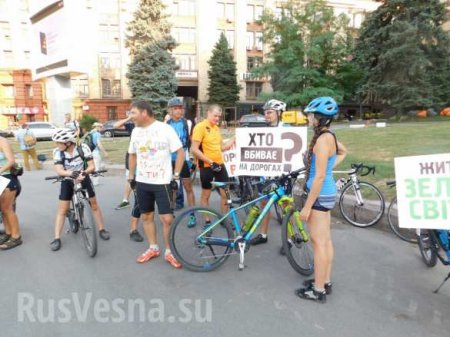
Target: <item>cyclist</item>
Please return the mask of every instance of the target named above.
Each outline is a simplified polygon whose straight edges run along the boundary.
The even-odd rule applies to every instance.
[[[99,229],[99,236],[104,240],[109,240],[110,234],[105,228],[102,213],[95,196],[94,188],[89,175],[95,171],[95,167],[91,150],[85,143],[80,146],[76,146],[76,132],[69,129],[60,129],[53,135],[52,139],[58,147],[54,149],[53,155],[55,171],[59,176],[71,178],[62,181],[59,198],[59,204],[55,222],[54,234],[55,238],[50,244],[52,251],[58,251],[61,247],[61,241],[60,237],[64,223],[66,214],[69,209],[71,200],[74,192],[74,181],[81,184],[83,188],[87,190],[95,221]]]
[[[137,101],[132,104],[132,118],[136,125],[132,133],[129,148],[129,180],[131,188],[135,188],[140,212],[144,223],[144,230],[150,245],[148,250],[137,258],[137,263],[143,263],[161,255],[157,242],[156,229],[154,219],[156,201],[161,221],[163,224],[163,236],[166,249],[165,254],[165,260],[177,269],[182,267],[172,254],[169,247],[169,233],[173,218],[171,203],[171,188],[176,183],[174,179],[179,179],[179,174],[185,160],[181,142],[173,128],[166,124],[156,120],[150,104],[144,101]],[[171,167],[171,155],[175,151],[177,156],[175,170]]]
[[[228,175],[224,163],[223,152],[231,148],[236,140],[233,136],[228,142],[223,142],[219,126],[219,122],[223,111],[219,105],[213,104],[208,107],[206,119],[196,125],[193,130],[191,151],[198,161],[198,166],[200,170],[200,177],[202,189],[201,196],[201,206],[209,206],[209,200],[211,193],[212,185],[211,183],[213,180],[221,182],[228,182]],[[227,199],[224,191],[220,189],[221,197],[221,211],[226,214],[227,208]]]
[[[271,99],[264,104],[263,108],[266,121],[269,127],[282,127],[286,126],[281,120],[281,115],[286,109],[286,103],[275,99]],[[270,219],[270,212],[262,219],[261,225],[260,234],[251,239],[250,243],[253,245],[267,243],[268,239],[268,231]],[[264,208],[267,203],[267,200],[261,200],[261,208]]]
[[[301,220],[307,222],[309,226],[314,254],[314,264],[315,278],[304,282],[304,288],[297,289],[296,293],[300,298],[317,301],[322,303],[326,302],[326,294],[331,294],[331,270],[334,253],[330,228],[331,219],[330,210],[335,206],[336,192],[336,186],[332,174],[333,167],[339,164],[346,157],[346,149],[329,129],[334,116],[338,114],[338,105],[332,97],[319,97],[309,103],[305,110],[308,115],[309,124],[314,127],[314,135],[310,143],[307,155],[306,174],[306,183],[305,187],[308,195],[300,214]]]
[[[187,195],[188,206],[195,206],[195,198],[190,177],[190,170],[188,162],[189,158],[189,153],[192,124],[190,120],[184,118],[184,109],[182,100],[177,97],[169,99],[168,106],[171,117],[167,122],[176,132],[182,144],[185,156],[185,160],[182,168],[180,174],[181,181]],[[176,153],[172,153],[172,167],[175,168],[176,157]],[[188,226],[195,226],[195,217],[192,215]],[[181,195],[181,201],[183,203],[183,195]],[[184,205],[181,202],[180,207]],[[180,200],[176,200],[178,204]]]

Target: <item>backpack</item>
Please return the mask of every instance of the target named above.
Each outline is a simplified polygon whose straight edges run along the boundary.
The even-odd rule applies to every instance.
[[[183,143],[183,140],[179,139],[182,141],[184,147],[185,144],[187,148],[189,150],[191,146],[191,139],[190,139],[192,132],[193,128],[193,124],[191,127],[190,133],[189,131],[188,124],[186,118],[182,118],[181,120],[183,121],[183,126],[185,133],[187,136],[187,140],[186,144]],[[167,124],[171,125],[173,123],[171,118],[167,122]]]
[[[86,144],[92,152],[96,147],[96,144],[94,143],[93,134],[94,133],[90,132],[86,134],[82,140],[82,143]]]
[[[82,148],[81,144],[80,146],[77,146],[76,148],[80,158],[83,160],[84,164],[83,170],[87,168],[87,164],[83,149]],[[65,153],[64,151],[60,151],[60,154],[61,160],[63,164],[64,170],[65,168]],[[76,156],[72,158],[71,157],[70,161],[75,159],[79,156]]]

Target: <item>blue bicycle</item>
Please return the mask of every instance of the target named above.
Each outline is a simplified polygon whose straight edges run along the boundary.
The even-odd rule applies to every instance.
[[[250,247],[250,241],[253,235],[260,225],[262,220],[269,212],[272,205],[278,202],[283,205],[284,217],[282,232],[282,243],[289,262],[295,270],[304,275],[310,275],[313,271],[313,253],[306,224],[300,222],[299,211],[293,207],[289,197],[293,179],[298,177],[305,169],[301,169],[274,179],[267,180],[260,196],[235,208],[231,200],[228,186],[237,183],[233,182],[214,182],[212,186],[225,189],[229,210],[224,216],[214,209],[206,207],[195,207],[187,210],[177,217],[171,227],[170,236],[170,244],[172,252],[184,267],[192,271],[202,272],[211,271],[221,266],[231,254],[239,254],[239,271],[244,269],[244,258]],[[253,207],[258,210],[259,215],[253,221],[245,221],[244,226],[240,223],[237,212],[248,207]],[[256,204],[264,199],[268,200],[266,205],[260,212]],[[193,216],[195,220],[195,226],[191,225]]]

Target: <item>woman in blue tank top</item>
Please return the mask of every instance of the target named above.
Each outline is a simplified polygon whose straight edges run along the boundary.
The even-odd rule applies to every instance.
[[[303,288],[296,290],[296,294],[301,298],[317,301],[322,303],[326,302],[326,295],[331,293],[331,269],[334,252],[331,237],[331,219],[330,210],[334,207],[336,196],[336,188],[331,169],[343,160],[346,154],[346,148],[337,141],[335,136],[329,129],[334,116],[338,113],[338,107],[334,99],[330,97],[319,97],[310,102],[306,109],[310,125],[314,127],[314,134],[309,147],[306,168],[306,189],[308,196],[300,214],[301,220],[308,223],[314,252],[314,265],[315,279],[305,281]]]
[[[16,247],[22,244],[18,219],[13,207],[15,200],[17,191],[19,187],[19,183],[17,177],[11,174],[11,168],[15,162],[13,150],[7,139],[0,137],[0,176],[7,179],[8,184],[1,194],[0,197],[0,210],[1,210],[5,227],[5,233],[0,233],[0,250],[7,250]]]

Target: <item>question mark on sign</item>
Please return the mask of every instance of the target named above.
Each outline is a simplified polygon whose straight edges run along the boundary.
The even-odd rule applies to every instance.
[[[292,169],[292,164],[290,163],[294,154],[295,154],[301,151],[302,147],[302,138],[297,134],[293,132],[286,132],[281,135],[281,139],[283,140],[288,139],[292,140],[294,146],[290,149],[286,149],[285,152],[284,156],[285,158],[285,162],[283,171],[286,172],[290,172]]]

